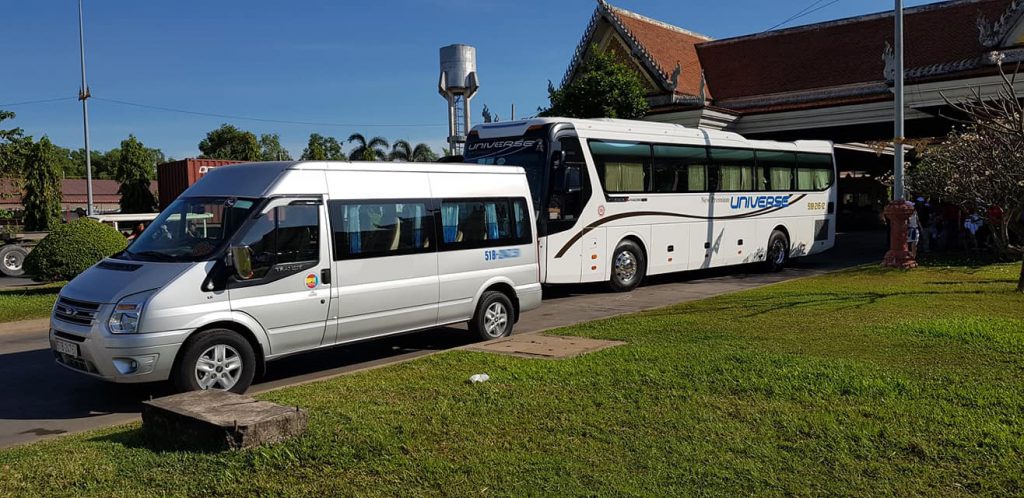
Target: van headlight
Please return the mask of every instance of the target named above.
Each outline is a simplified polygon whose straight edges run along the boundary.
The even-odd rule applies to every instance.
[[[129,334],[138,332],[140,320],[146,300],[150,297],[153,291],[148,291],[127,296],[119,301],[115,306],[114,310],[108,322],[108,328],[111,333],[116,334]]]

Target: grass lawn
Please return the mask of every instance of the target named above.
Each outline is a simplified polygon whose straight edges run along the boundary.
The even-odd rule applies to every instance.
[[[49,316],[60,289],[65,283],[55,283],[27,288],[0,289],[0,322],[45,318]]]
[[[412,362],[264,394],[260,397],[310,410],[309,434],[278,446],[225,454],[149,450],[137,426],[114,428],[0,452],[0,495],[53,496],[221,495],[498,496],[632,495],[663,496],[778,494],[809,495],[1010,495],[1024,493],[1024,297],[1012,291],[1019,266],[994,265],[977,268],[923,268],[911,272],[859,269],[563,329],[556,333],[629,341],[627,345],[564,361],[533,360],[461,351],[443,353]],[[468,386],[467,377],[487,372],[491,381]]]

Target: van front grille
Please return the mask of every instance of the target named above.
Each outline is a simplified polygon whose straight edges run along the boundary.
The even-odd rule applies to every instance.
[[[99,304],[80,301],[61,297],[58,301],[54,310],[54,314],[57,319],[70,323],[87,326],[92,324],[95,318],[99,308]]]

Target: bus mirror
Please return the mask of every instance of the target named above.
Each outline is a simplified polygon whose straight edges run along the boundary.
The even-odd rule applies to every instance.
[[[249,247],[244,245],[242,246],[232,246],[230,251],[235,274],[241,280],[250,280],[253,276],[251,257],[251,251]]]

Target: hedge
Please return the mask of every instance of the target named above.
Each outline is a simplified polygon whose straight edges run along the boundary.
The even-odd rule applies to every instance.
[[[26,259],[24,265],[25,272],[37,281],[49,281],[70,280],[104,258],[123,250],[127,245],[127,240],[123,235],[111,226],[84,217],[55,227],[31,252]]]

